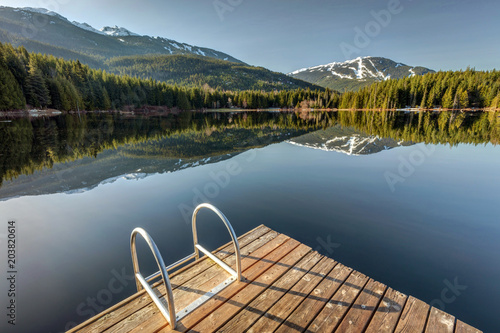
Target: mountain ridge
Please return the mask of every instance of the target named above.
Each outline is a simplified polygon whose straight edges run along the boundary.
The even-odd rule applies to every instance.
[[[165,37],[142,36],[122,27],[114,26],[105,26],[99,30],[86,23],[81,23],[69,20],[65,17],[55,12],[46,9],[29,7],[19,8],[0,6],[0,29],[9,34],[14,41],[18,39],[25,39],[64,48],[70,51],[74,51],[87,55],[97,55],[106,58],[128,55],[161,54],[177,54],[198,55],[238,63],[245,63],[223,52],[208,48],[179,42]],[[2,42],[11,42],[3,38]]]
[[[361,57],[343,62],[334,62],[327,64],[304,68],[288,73],[289,76],[328,88],[341,91],[352,90],[356,90],[372,83],[392,79],[398,79],[406,77],[411,77],[415,75],[422,75],[435,72],[431,69],[420,66],[409,66],[403,63],[394,61],[388,58],[367,56],[369,57]]]
[[[0,42],[12,44],[14,47],[23,46],[30,52],[52,55],[67,60],[77,60],[95,69],[102,69],[109,73],[156,80],[176,85],[201,87],[207,85],[213,89],[232,90],[291,90],[301,88],[321,89],[321,87],[261,67],[251,66],[225,53],[209,48],[195,46],[159,36],[142,36],[123,27],[113,26],[104,27],[99,30],[88,24],[71,21],[55,12],[40,8],[16,8],[0,6]]]

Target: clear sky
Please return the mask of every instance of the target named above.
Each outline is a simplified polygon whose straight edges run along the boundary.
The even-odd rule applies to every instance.
[[[165,37],[181,42],[202,46],[225,52],[247,63],[286,73],[300,68],[346,60],[362,56],[382,56],[410,65],[419,65],[438,70],[458,70],[471,66],[479,70],[500,69],[500,1],[496,0],[254,0],[77,0],[0,0],[0,5],[15,7],[43,7],[60,13],[71,21],[86,22],[98,29],[107,25],[118,25],[140,34]]]

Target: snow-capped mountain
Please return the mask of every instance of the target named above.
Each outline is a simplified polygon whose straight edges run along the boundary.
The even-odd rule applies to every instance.
[[[92,32],[102,35],[109,36],[140,36],[140,35],[132,32],[125,28],[116,26],[116,25],[112,27],[107,26],[102,28],[99,30],[86,23],[80,23],[75,21],[69,22],[79,28]]]
[[[100,34],[104,34],[102,31],[98,30],[86,23],[81,23],[74,21],[72,22],[71,23],[75,26],[88,31]]]
[[[313,149],[317,149],[327,151],[332,151],[355,156],[367,155],[402,146],[408,146],[414,144],[410,142],[399,142],[390,138],[381,138],[377,136],[372,136],[365,133],[338,125],[324,130],[321,130],[288,140],[288,143]]]
[[[107,26],[100,29],[100,32],[106,35],[111,36],[139,36],[141,35],[132,32],[123,27],[119,27],[115,25],[116,26],[112,27]]]
[[[55,12],[51,11],[47,9],[41,8],[26,7],[20,8],[12,8],[4,6],[0,6],[1,9],[13,9],[14,12],[20,12],[26,14],[26,12],[41,14],[57,17],[66,20],[66,18]]]
[[[328,64],[305,68],[294,71],[288,74],[293,77],[307,81],[322,86],[340,90],[351,90],[378,81],[408,77],[416,75],[422,75],[434,71],[430,69],[418,66],[414,67],[385,58],[379,57],[357,57],[359,58],[342,62],[333,62]]]
[[[163,37],[142,36],[123,27],[113,26],[106,26],[99,30],[88,24],[71,21],[57,13],[46,9],[29,7],[15,8],[0,6],[0,42],[12,43],[16,46],[23,45],[30,51],[53,54],[64,58],[85,60],[85,58],[96,56],[100,58],[152,54],[196,55],[230,61],[231,62],[242,63],[241,61],[225,53],[211,49],[187,44]],[[36,29],[26,29],[32,25]],[[88,65],[92,61],[86,61]]]

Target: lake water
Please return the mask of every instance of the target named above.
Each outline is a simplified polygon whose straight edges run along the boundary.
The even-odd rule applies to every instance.
[[[496,302],[500,297],[500,224],[499,217],[500,114],[491,112],[463,113],[346,112],[278,113],[185,113],[161,115],[127,115],[99,113],[40,118],[0,119],[0,166],[2,183],[0,190],[0,268],[7,275],[7,222],[16,221],[16,327],[9,326],[4,313],[0,324],[1,332],[62,332],[135,292],[128,239],[134,227],[143,227],[152,235],[167,263],[173,262],[193,251],[189,216],[197,202],[208,201],[223,211],[239,235],[261,224],[288,235],[337,260],[395,289],[423,300],[486,332],[498,331],[500,324]],[[223,225],[209,213],[200,213],[199,232],[202,244],[213,249],[230,240]],[[7,280],[2,277],[0,302],[5,313],[9,301]],[[144,254],[140,262],[147,273],[155,270],[154,263]]]

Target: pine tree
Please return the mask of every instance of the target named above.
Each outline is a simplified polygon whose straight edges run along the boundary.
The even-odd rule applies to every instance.
[[[0,67],[0,110],[4,110],[23,109],[26,103],[20,87],[14,76],[11,72],[1,66]]]
[[[498,94],[493,100],[490,106],[490,108],[491,108],[495,109],[500,108],[500,91]]]
[[[466,90],[462,90],[464,91],[461,91],[459,96],[460,104],[460,108],[468,108],[469,106],[469,100],[468,93]]]
[[[177,107],[182,110],[187,110],[191,109],[191,106],[186,93],[183,89],[181,89],[178,91],[177,98]]]
[[[447,108],[448,109],[453,108],[453,101],[454,99],[453,90],[450,86],[446,91],[442,99],[442,104],[443,108]]]
[[[50,97],[48,88],[40,70],[34,66],[33,67],[30,62],[30,67],[26,85],[27,93],[27,103],[35,107],[45,107],[49,105],[50,101]]]

